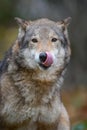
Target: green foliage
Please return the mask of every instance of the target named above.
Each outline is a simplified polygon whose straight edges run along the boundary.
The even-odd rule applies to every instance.
[[[84,122],[77,124],[74,126],[73,126],[72,130],[87,130],[87,121],[85,122]]]
[[[9,22],[11,18],[14,17],[15,12],[14,8],[16,3],[16,0],[15,1],[13,0],[0,0],[0,23],[3,24],[8,22],[8,20]]]

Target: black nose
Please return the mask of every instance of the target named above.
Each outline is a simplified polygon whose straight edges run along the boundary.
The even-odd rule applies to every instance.
[[[39,58],[41,62],[45,62],[47,58],[47,54],[45,52],[41,52],[39,56]]]

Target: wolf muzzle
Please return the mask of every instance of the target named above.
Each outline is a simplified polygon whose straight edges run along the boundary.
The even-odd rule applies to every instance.
[[[53,62],[53,57],[51,53],[47,52],[41,52],[39,56],[39,57],[41,64],[47,67],[51,66],[51,65]]]

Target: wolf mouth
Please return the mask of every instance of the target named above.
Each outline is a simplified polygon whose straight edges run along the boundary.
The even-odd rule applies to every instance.
[[[39,63],[39,66],[45,70],[46,70],[52,66],[50,65],[51,66],[46,66],[43,64]]]

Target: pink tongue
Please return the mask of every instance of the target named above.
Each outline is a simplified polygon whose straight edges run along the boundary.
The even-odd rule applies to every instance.
[[[53,58],[51,54],[52,53],[46,52],[47,56],[46,60],[45,61],[44,63],[43,61],[43,65],[48,66],[50,66],[53,62]]]

